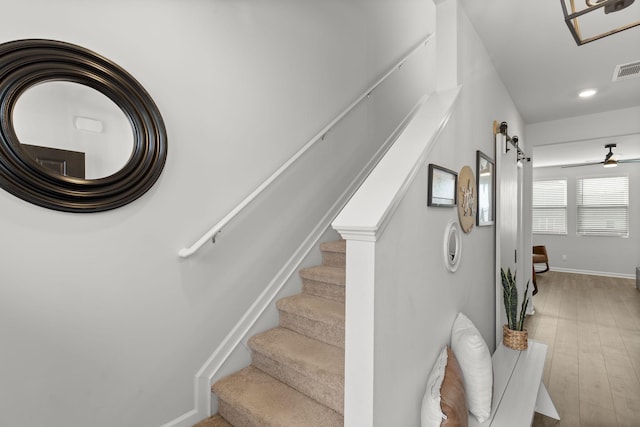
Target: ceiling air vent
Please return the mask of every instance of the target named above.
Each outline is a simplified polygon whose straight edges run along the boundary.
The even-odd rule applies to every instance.
[[[640,77],[640,60],[629,63],[618,65],[615,68],[612,80],[614,82],[625,80],[632,78]]]

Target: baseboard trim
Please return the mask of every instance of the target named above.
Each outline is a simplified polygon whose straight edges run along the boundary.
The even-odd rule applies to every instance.
[[[423,97],[419,100],[384,142],[361,171],[348,186],[282,268],[209,358],[195,376],[194,394],[195,408],[160,427],[191,427],[195,424],[212,415],[217,409],[212,399],[211,388],[217,373],[222,367],[235,349],[241,344],[253,326],[273,301],[292,275],[298,271],[305,258],[313,249],[318,247],[320,238],[329,230],[333,221],[369,174],[382,158],[405,128],[416,112],[421,104]]]
[[[197,409],[193,409],[179,417],[166,424],[163,424],[159,427],[180,426],[191,427],[198,422],[207,417],[205,416],[199,418],[199,413]]]
[[[635,274],[628,274],[613,272],[607,272],[584,270],[577,269],[561,268],[551,267],[549,271],[580,274],[589,275],[608,277],[628,279],[635,279]]]

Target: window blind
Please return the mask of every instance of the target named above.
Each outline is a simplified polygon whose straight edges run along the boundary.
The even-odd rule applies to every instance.
[[[556,180],[541,180],[533,182],[532,195],[532,232],[536,234],[567,234],[567,179],[558,179]]]
[[[618,176],[614,177],[582,178],[577,179],[576,205],[577,209],[577,233],[581,235],[612,236],[628,237],[629,231],[629,181],[628,176]]]

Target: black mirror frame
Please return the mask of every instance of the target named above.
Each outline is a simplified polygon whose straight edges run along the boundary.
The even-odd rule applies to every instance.
[[[41,39],[24,39],[0,44],[0,187],[28,202],[47,208],[61,211],[83,213],[104,211],[120,207],[137,199],[150,189],[160,176],[167,157],[167,136],[163,120],[157,107],[142,85],[121,67],[109,60],[85,48],[65,42]],[[124,167],[114,174],[100,179],[89,180],[63,176],[48,172],[28,156],[21,146],[14,129],[12,115],[15,104],[22,93],[34,85],[50,81],[63,81],[81,84],[97,90],[112,100],[123,112],[131,123],[134,139],[133,153]]]

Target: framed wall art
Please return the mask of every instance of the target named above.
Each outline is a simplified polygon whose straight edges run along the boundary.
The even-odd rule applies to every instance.
[[[457,194],[456,190],[457,184],[457,173],[443,167],[433,164],[428,164],[428,171],[429,178],[428,189],[428,206],[439,207],[452,207],[456,206],[457,200]]]
[[[458,185],[457,189],[458,195],[458,216],[463,233],[470,233],[475,223],[477,208],[477,199],[476,180],[472,168],[468,166],[464,166],[460,171],[458,175]]]
[[[478,200],[478,205],[476,219],[477,226],[488,226],[494,224],[495,218],[495,164],[491,158],[478,150],[476,157],[476,172]]]

